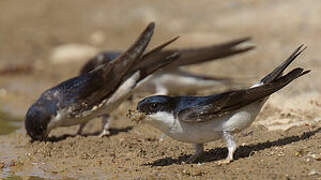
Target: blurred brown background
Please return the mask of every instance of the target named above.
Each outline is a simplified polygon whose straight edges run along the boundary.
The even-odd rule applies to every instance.
[[[27,109],[39,96],[43,91],[70,77],[77,75],[80,68],[87,59],[99,52],[106,50],[124,50],[131,44],[146,25],[153,20],[157,24],[153,39],[149,47],[153,47],[179,34],[180,39],[169,47],[193,47],[208,45],[248,36],[252,37],[252,43],[256,45],[256,49],[242,55],[229,58],[225,61],[219,61],[198,66],[186,67],[192,71],[210,75],[230,76],[240,80],[245,87],[258,80],[291,54],[302,42],[309,47],[291,67],[300,66],[313,71],[309,74],[295,81],[286,88],[272,96],[259,119],[256,123],[277,129],[285,128],[281,123],[299,125],[320,120],[321,60],[321,0],[240,0],[236,1],[206,0],[197,1],[189,0],[165,0],[159,1],[139,0],[133,1],[99,0],[0,0],[0,126],[6,134],[9,128],[22,127],[22,120]],[[278,113],[294,113],[296,118],[290,121],[281,121]],[[128,106],[121,108],[119,117],[124,119]],[[9,120],[19,122],[14,125],[8,125]],[[119,123],[121,127],[125,123]]]
[[[156,31],[150,48],[178,34],[182,37],[170,47],[185,47],[207,45],[247,36],[253,37],[253,42],[258,47],[252,52],[222,63],[213,63],[213,67],[206,65],[202,66],[202,72],[213,75],[217,74],[223,75],[227,72],[233,72],[232,76],[253,76],[253,81],[266,73],[279,62],[290,54],[300,43],[307,44],[308,48],[297,64],[313,69],[310,78],[319,76],[321,62],[319,55],[321,32],[321,2],[316,0],[306,1],[277,0],[265,1],[261,0],[221,1],[206,0],[198,1],[142,1],[131,1],[71,0],[67,1],[35,0],[22,1],[14,0],[1,0],[0,5],[0,70],[15,66],[32,66],[33,71],[18,75],[11,73],[0,76],[0,87],[6,90],[8,96],[13,95],[21,97],[13,102],[9,99],[5,99],[7,105],[23,114],[27,107],[42,91],[67,78],[77,74],[80,66],[84,63],[87,58],[102,50],[125,49],[134,40],[139,32],[151,21],[156,21]],[[303,81],[307,84],[300,89],[314,90],[320,90],[320,79],[316,78],[311,82],[305,77]],[[11,103],[23,103],[11,107]],[[194,67],[196,71],[200,68]]]

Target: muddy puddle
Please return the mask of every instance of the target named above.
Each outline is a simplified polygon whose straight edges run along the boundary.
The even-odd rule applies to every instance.
[[[20,128],[23,126],[23,118],[21,117],[15,117],[11,115],[0,110],[0,135],[3,135],[11,133]]]

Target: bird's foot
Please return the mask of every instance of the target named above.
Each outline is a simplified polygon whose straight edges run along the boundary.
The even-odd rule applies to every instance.
[[[217,165],[221,166],[222,165],[231,163],[233,160],[234,159],[227,158],[226,159],[218,161],[217,164]]]
[[[82,136],[82,131],[77,131],[76,135],[78,136]]]
[[[107,129],[103,129],[103,130],[99,135],[99,137],[109,136],[111,134],[109,130]]]
[[[87,122],[80,124],[79,128],[76,134],[77,135],[82,136],[84,127],[86,126]]]

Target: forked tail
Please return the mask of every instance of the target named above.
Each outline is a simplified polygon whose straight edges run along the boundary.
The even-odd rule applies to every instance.
[[[271,82],[281,76],[285,69],[306,49],[303,44],[302,44],[281,64],[277,67],[270,73],[264,77],[264,78],[260,80],[260,84],[265,84]]]

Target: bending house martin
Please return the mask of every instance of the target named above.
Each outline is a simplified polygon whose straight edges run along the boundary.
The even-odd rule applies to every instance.
[[[148,57],[153,55],[178,38],[175,38],[157,47],[144,55],[144,51],[152,37],[154,29],[154,23],[150,23],[132,46],[112,62],[107,64],[100,65],[93,70],[89,72],[65,81],[50,89],[46,90],[34,104],[28,110],[25,117],[25,127],[29,136],[34,140],[45,140],[51,130],[58,127],[75,125],[80,124],[79,133],[86,123],[95,117],[110,113],[124,100],[128,98],[135,87],[140,82],[146,77],[158,69],[172,62],[179,57],[179,54],[174,52],[161,59],[152,59]]]
[[[182,66],[198,64],[223,58],[252,50],[255,46],[241,44],[249,41],[250,37],[246,37],[219,44],[197,48],[174,49],[162,50],[152,54],[146,58],[157,60],[157,61],[163,59],[176,52],[180,53],[180,57],[172,63],[149,76],[148,78],[135,89],[135,92],[145,91],[150,92],[156,92],[156,94],[166,95],[176,93],[174,94],[185,95],[189,93],[193,93],[203,89],[213,88],[218,85],[228,85],[232,83],[232,80],[228,78],[220,78],[212,77],[190,73],[182,69]],[[118,51],[108,51],[99,54],[88,61],[81,69],[80,74],[85,74],[96,68],[98,66],[103,64],[110,63],[122,54]],[[103,131],[101,135],[108,135],[110,126],[112,119],[108,114],[102,115],[102,121]],[[161,135],[161,140],[164,138]]]
[[[291,56],[269,74],[257,83],[247,89],[238,90],[234,90],[218,94],[214,94],[209,96],[179,96],[175,97],[165,96],[154,96],[148,97],[140,101],[137,106],[137,110],[146,116],[144,121],[159,129],[167,135],[175,139],[180,141],[194,144],[196,151],[194,155],[187,162],[194,162],[203,151],[203,144],[223,138],[226,142],[228,149],[228,154],[227,158],[219,163],[230,163],[233,159],[233,155],[236,149],[236,144],[233,139],[233,135],[250,126],[260,111],[263,105],[271,94],[281,89],[297,78],[311,71],[306,71],[302,68],[296,68],[284,75],[281,74],[295,58],[303,52],[303,46],[299,46]]]

